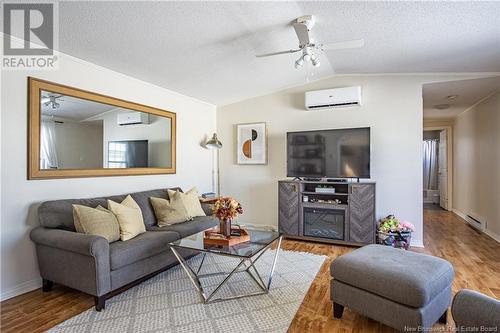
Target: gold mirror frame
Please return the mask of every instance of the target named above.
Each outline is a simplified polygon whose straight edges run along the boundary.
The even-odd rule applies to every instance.
[[[144,175],[167,174],[176,174],[176,113],[132,102],[63,85],[30,77],[28,77],[28,83],[28,179],[43,179],[66,178],[91,177],[114,176]],[[91,169],[61,169],[57,170],[47,169],[40,169],[40,139],[41,119],[40,96],[42,90],[53,92],[91,101],[107,104],[136,111],[144,112],[171,119],[171,166],[167,168],[154,167],[152,168],[113,168]]]

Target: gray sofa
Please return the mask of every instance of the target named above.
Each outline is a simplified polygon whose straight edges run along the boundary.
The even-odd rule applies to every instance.
[[[121,202],[128,194],[100,198],[47,201],[40,205],[38,211],[40,226],[31,231],[31,239],[35,243],[40,272],[43,282],[43,291],[50,291],[54,282],[76,289],[94,296],[96,311],[104,309],[106,299],[148,278],[177,264],[177,261],[169,247],[168,243],[217,225],[219,221],[211,215],[209,205],[202,205],[208,217],[196,217],[191,221],[161,228],[157,226],[153,208],[148,197],[168,198],[167,189],[158,189],[130,194],[142,209],[145,226],[147,231],[130,240],[108,243],[103,237],[77,233],[73,224],[72,203],[94,207],[101,205],[106,208],[108,199]],[[184,251],[181,255],[188,257],[196,253]]]
[[[500,327],[500,301],[475,291],[466,289],[461,289],[455,296],[453,300],[451,310],[453,318],[455,322],[457,332],[497,332]]]

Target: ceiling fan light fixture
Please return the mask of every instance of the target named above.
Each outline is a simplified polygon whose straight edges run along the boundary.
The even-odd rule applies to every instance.
[[[304,64],[304,60],[303,57],[301,57],[295,61],[295,68],[298,69],[302,68]]]
[[[318,67],[320,66],[320,62],[319,57],[318,58],[315,54],[311,54],[310,59],[311,62],[314,67]]]
[[[297,69],[301,69],[306,64],[310,62],[314,67],[320,66],[320,61],[314,52],[318,51],[350,49],[359,48],[364,46],[364,40],[362,39],[325,43],[319,43],[310,37],[310,32],[315,24],[315,19],[314,15],[307,15],[297,18],[296,20],[292,25],[297,36],[299,44],[297,48],[288,50],[256,55],[258,58],[273,56],[296,53],[300,52],[303,54],[295,61],[294,66]]]

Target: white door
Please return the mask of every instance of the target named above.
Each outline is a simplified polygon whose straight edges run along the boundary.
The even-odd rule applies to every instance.
[[[447,131],[443,129],[440,133],[440,137],[438,153],[438,183],[440,195],[440,206],[444,209],[449,210],[448,205],[448,186],[447,153]]]

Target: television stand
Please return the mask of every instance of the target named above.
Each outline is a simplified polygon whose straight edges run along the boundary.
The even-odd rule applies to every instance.
[[[278,223],[279,229],[285,237],[313,241],[353,245],[363,245],[375,242],[376,217],[375,208],[375,182],[363,180],[359,182],[353,182],[348,179],[308,180],[311,178],[302,180],[283,180],[278,182],[279,194],[279,210]]]

